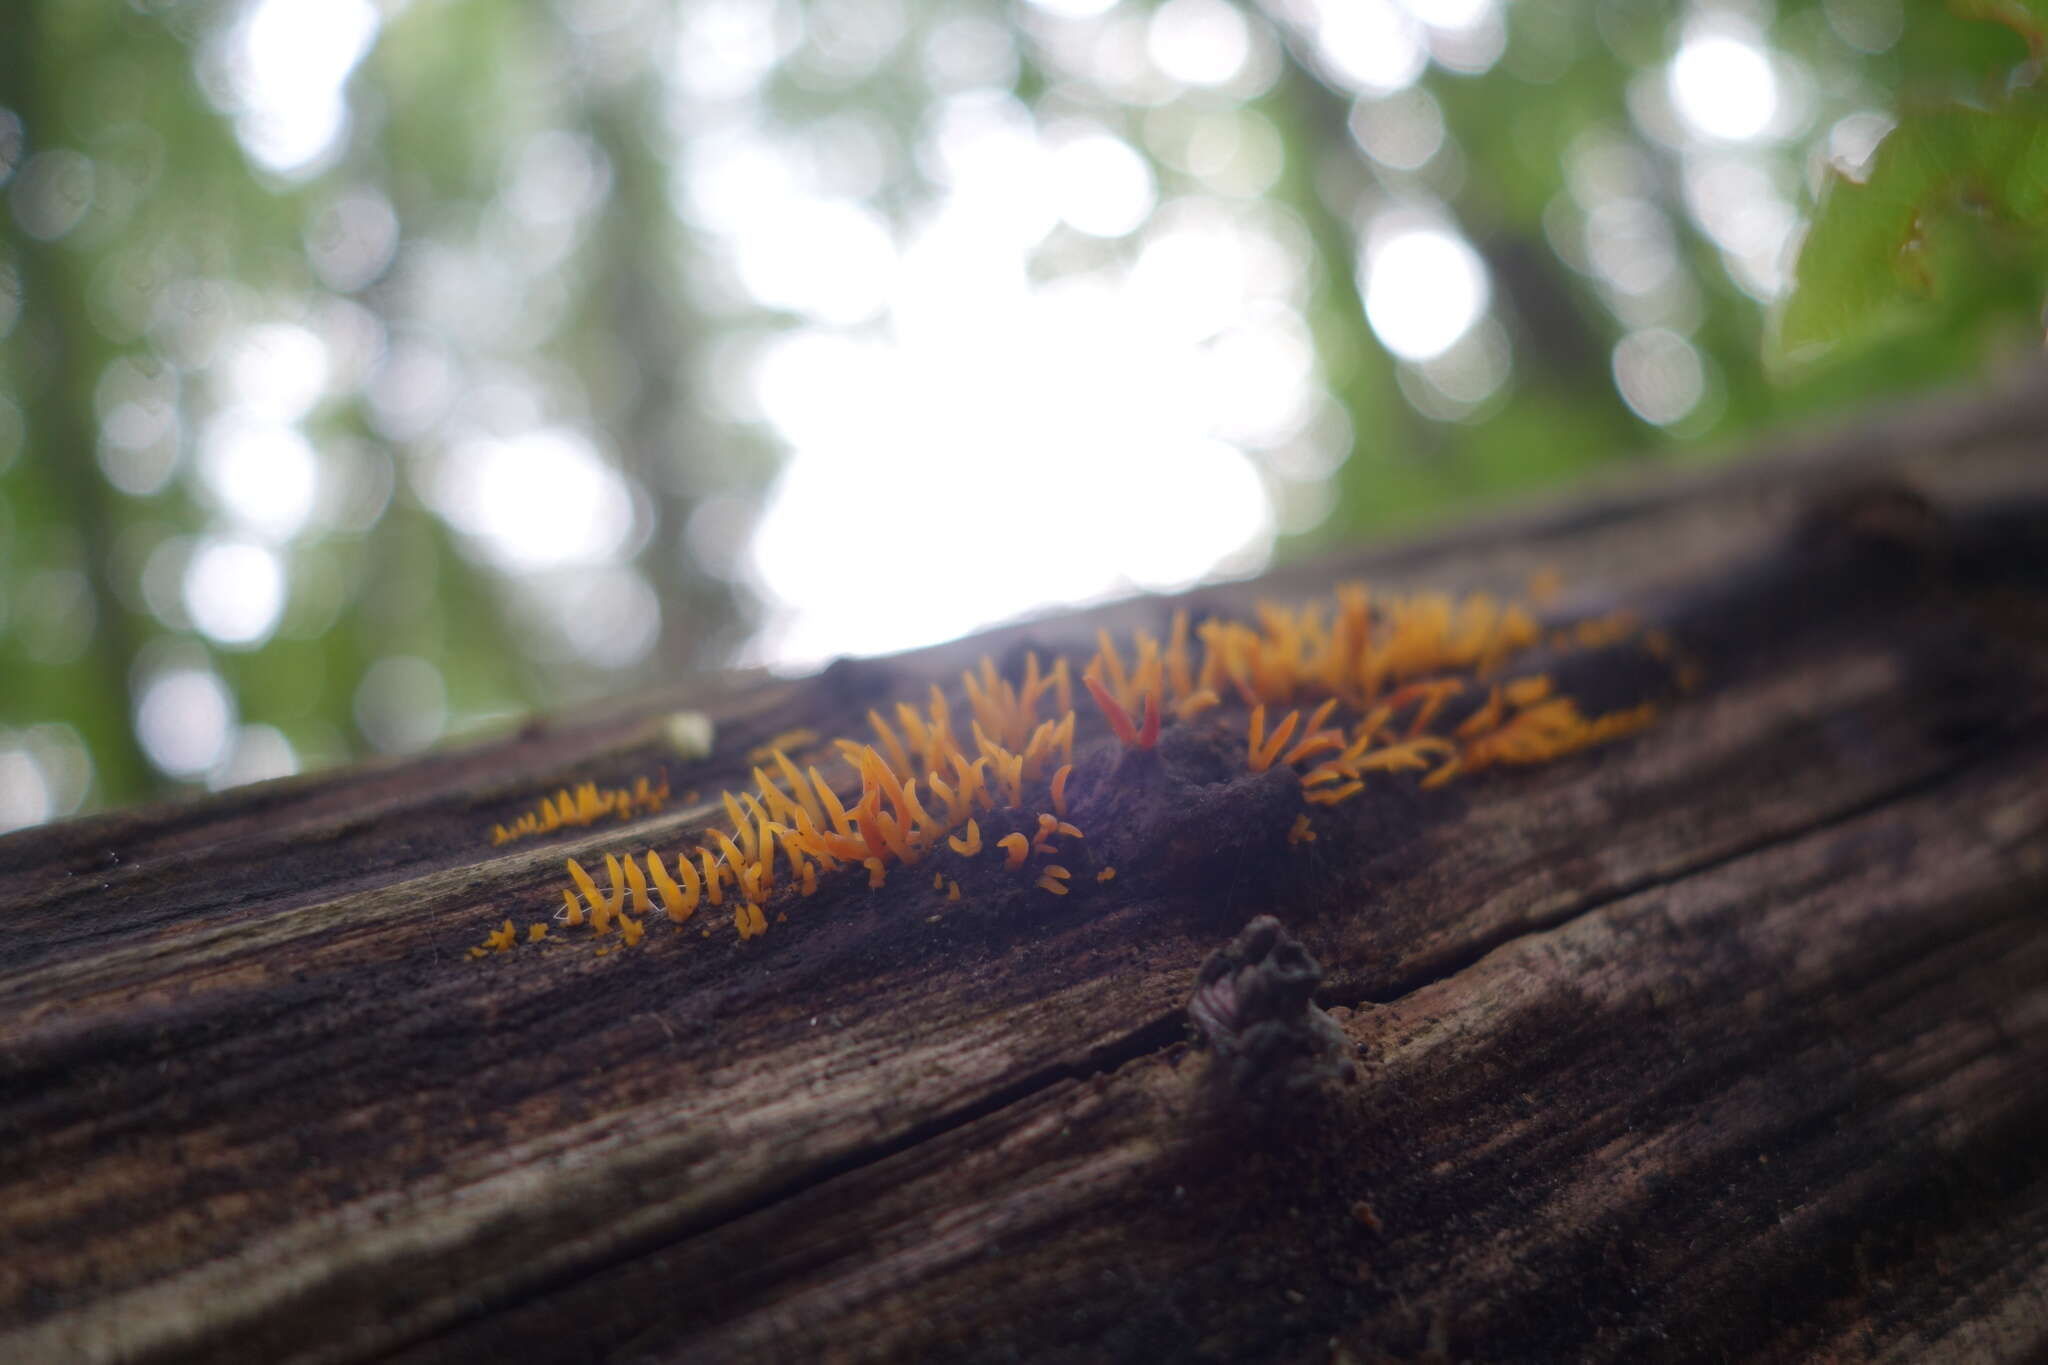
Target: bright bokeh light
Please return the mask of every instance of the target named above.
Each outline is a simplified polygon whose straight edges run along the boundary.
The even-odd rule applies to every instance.
[[[601,561],[617,554],[634,530],[632,499],[621,477],[580,434],[564,428],[543,428],[508,439],[478,438],[462,441],[442,459],[428,489],[429,500],[448,522],[474,539],[490,559],[509,570],[534,570]]]
[[[310,329],[294,324],[273,323],[250,328],[232,342],[225,357],[223,381],[233,403],[253,416],[282,424],[297,422],[311,410],[320,397],[328,379],[329,363],[326,346]]]
[[[245,541],[208,540],[198,547],[187,563],[183,586],[184,607],[193,624],[214,641],[228,646],[249,647],[263,643],[275,629],[285,604],[285,573],[277,554],[260,545]]]
[[[1760,301],[1769,302],[1783,293],[1789,282],[1789,252],[1800,226],[1799,214],[1764,165],[1737,153],[1715,153],[1688,157],[1683,168],[1685,202],[1696,221],[1723,251],[1725,261],[1734,280]]]
[[[956,293],[931,291],[893,344],[801,332],[768,348],[757,376],[758,399],[769,420],[794,448],[753,540],[753,563],[762,585],[783,607],[759,650],[779,664],[812,663],[837,653],[872,653],[930,643],[1037,609],[1133,590],[1179,588],[1222,566],[1248,570],[1264,560],[1273,516],[1261,477],[1243,453],[1207,434],[1212,396],[1203,392],[1200,348],[1164,332],[1111,281],[1091,279],[1033,291],[1000,260],[947,257],[971,243],[932,244],[931,270],[980,278]]]
[[[249,157],[273,173],[292,174],[312,170],[335,147],[348,119],[342,86],[375,40],[381,20],[375,6],[366,0],[256,0],[230,35],[224,60],[229,100],[237,117],[237,132]]]
[[[652,587],[638,571],[624,564],[586,568],[568,575],[536,575],[521,582],[515,610],[523,622],[539,629],[531,640],[534,653],[604,669],[625,669],[643,661],[659,638],[662,620],[661,604]]]
[[[1182,83],[1199,86],[1221,86],[1231,81],[1243,67],[1250,54],[1249,30],[1241,11],[1227,0],[1169,0],[1154,11],[1148,27],[1147,46],[1150,57],[1165,74]]]
[[[1490,297],[1488,276],[1476,252],[1459,236],[1441,227],[1417,225],[1370,233],[1365,255],[1366,313],[1373,330],[1389,350],[1406,360],[1425,361],[1448,351],[1485,313]]]
[[[272,725],[244,725],[237,731],[228,755],[208,775],[208,786],[217,790],[292,775],[299,770],[298,757],[287,736]]]
[[[392,656],[380,659],[370,666],[355,692],[353,710],[358,727],[373,746],[382,752],[414,752],[429,746],[445,732],[448,716],[446,688],[440,672],[431,661],[415,656]]]
[[[1702,30],[1686,36],[1670,66],[1667,85],[1673,105],[1687,125],[1701,136],[1722,141],[1749,141],[1765,135],[1779,112],[1779,88],[1768,49],[1746,34],[1730,30]]]
[[[33,754],[22,748],[0,746],[0,834],[42,823],[53,815],[53,804],[47,781]]]
[[[1361,94],[1385,95],[1407,87],[1421,76],[1429,61],[1421,24],[1388,0],[1310,0],[1308,7],[1315,11],[1314,38],[1323,64],[1335,79]]]
[[[1062,141],[1052,155],[1052,175],[1060,216],[1074,229],[1096,237],[1117,238],[1135,231],[1150,215],[1155,204],[1153,180],[1149,166],[1128,143],[1106,132],[1088,129]]]
[[[1675,277],[1681,269],[1677,246],[1663,211],[1650,200],[1619,194],[1603,201],[1586,216],[1585,248],[1589,263],[1608,284],[1625,294],[1645,295],[1659,288]]]
[[[1495,17],[1498,7],[1497,0],[1401,0],[1401,6],[1417,19],[1432,28],[1444,30],[1470,30],[1485,24]]]
[[[150,496],[161,489],[176,469],[180,445],[179,378],[174,367],[152,360],[123,355],[108,363],[95,390],[95,411],[99,426],[98,460],[103,473],[115,487],[132,496]]]
[[[1300,246],[1275,234],[1300,227],[1285,215],[1195,195],[1163,204],[1151,164],[1117,128],[1073,113],[1044,121],[1014,93],[985,87],[958,89],[928,107],[911,150],[935,194],[864,274],[862,307],[822,310],[785,282],[821,265],[846,234],[791,228],[816,201],[803,138],[770,130],[756,109],[727,109],[685,140],[673,200],[725,253],[750,302],[796,313],[804,322],[716,359],[717,384],[747,386],[720,403],[734,419],[763,423],[790,453],[741,555],[724,548],[730,528],[693,517],[687,543],[700,560],[747,569],[772,606],[754,657],[787,666],[929,644],[1037,610],[1139,590],[1181,588],[1210,573],[1252,570],[1270,553],[1276,515],[1266,476],[1250,455],[1294,438],[1314,410],[1321,383],[1300,308]],[[1084,59],[1057,43],[1110,35],[1190,83],[1231,81],[1246,62],[1250,39],[1242,14],[1218,0],[1176,0],[1107,34],[1084,26],[1051,28],[1062,64]],[[635,632],[658,615],[624,590],[571,612],[590,652],[606,646],[634,656],[654,639]],[[1135,239],[1126,263],[1034,278],[1036,263],[1060,223],[1086,238]],[[986,543],[1013,548],[949,566],[943,547]],[[562,612],[566,591],[552,588],[527,600],[541,619]],[[1218,168],[1248,139],[1233,125]]]
[[[1884,112],[1865,110],[1846,115],[1830,127],[1825,145],[1829,163],[1846,177],[1859,183],[1866,179],[1878,147],[1895,125],[1895,120]]]
[[[735,241],[739,279],[763,306],[801,314],[822,322],[849,326],[873,315],[888,298],[895,262],[895,251],[888,226],[870,209],[850,202],[795,198],[780,213]]]
[[[1622,338],[1613,351],[1612,366],[1616,387],[1632,410],[1645,421],[1658,425],[1668,425],[1684,418],[1697,406],[1706,391],[1704,371],[1697,349],[1684,337],[1668,329],[1654,328],[1635,331]]]
[[[175,778],[195,778],[209,771],[226,753],[234,723],[235,701],[222,679],[211,670],[180,666],[158,674],[143,688],[134,727],[145,752],[157,767]]]
[[[1511,367],[1511,351],[1504,328],[1490,316],[1468,330],[1445,351],[1401,370],[1398,379],[1404,394],[1418,411],[1439,421],[1465,421],[1481,411],[1507,381]]]
[[[314,507],[320,476],[319,457],[304,435],[293,427],[245,417],[232,410],[209,425],[201,440],[198,467],[201,481],[211,500],[242,530],[277,543],[290,538],[304,526]]]
[[[1064,18],[1084,18],[1102,14],[1114,7],[1119,0],[1030,0],[1034,7]]]
[[[669,64],[672,78],[694,98],[707,101],[731,100],[753,92],[767,73],[795,47],[803,33],[800,12],[795,5],[767,0],[697,0],[680,8],[681,19]]]
[[[7,191],[14,222],[29,236],[51,241],[66,236],[84,220],[94,201],[98,171],[92,160],[68,148],[58,147],[33,154]]]
[[[948,191],[940,207],[941,231],[971,233],[1021,249],[1037,245],[1058,221],[1059,207],[1052,182],[1049,151],[1042,141],[1029,111],[1009,93],[980,89],[943,100],[929,116],[919,155],[927,170]]]
[[[1440,107],[1428,90],[1412,88],[1381,99],[1360,99],[1354,104],[1348,126],[1361,148],[1379,164],[1397,170],[1417,170],[1431,160],[1445,143],[1445,128]]]

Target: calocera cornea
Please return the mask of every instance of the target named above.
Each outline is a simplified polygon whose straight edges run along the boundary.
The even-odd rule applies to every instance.
[[[535,808],[519,815],[510,825],[494,824],[489,834],[494,846],[568,827],[587,826],[607,816],[623,821],[661,812],[670,796],[666,772],[657,787],[641,775],[630,788],[601,788],[594,782],[585,781],[572,789],[566,787],[551,796],[543,796]]]
[[[768,932],[767,903],[807,899],[836,878],[884,887],[892,870],[935,862],[932,886],[950,902],[962,899],[960,877],[979,861],[988,869],[969,885],[1000,875],[1055,898],[1107,884],[1116,870],[1090,862],[1072,788],[1077,747],[1155,751],[1168,725],[1228,731],[1228,711],[1243,710],[1242,768],[1251,773],[1292,772],[1303,801],[1284,840],[1299,849],[1316,840],[1315,822],[1384,781],[1409,780],[1430,788],[1498,766],[1543,763],[1644,729],[1658,714],[1653,702],[1589,717],[1545,673],[1511,671],[1516,659],[1540,646],[1551,652],[1604,648],[1645,633],[1626,616],[1600,617],[1547,633],[1528,607],[1482,594],[1377,594],[1362,584],[1344,584],[1331,599],[1295,607],[1260,601],[1249,621],[1173,614],[1164,639],[1137,629],[1122,646],[1105,630],[1078,674],[1094,711],[1078,710],[1071,662],[1027,652],[1022,669],[1007,677],[988,656],[961,676],[962,708],[935,684],[921,700],[868,711],[869,736],[830,741],[845,772],[835,781],[774,742],[750,752],[752,787],[720,794],[726,820],[672,853],[605,854],[605,883],[572,857],[553,922],[611,946],[636,944],[655,910],[680,928],[705,908],[727,913],[742,943]],[[508,921],[471,954],[511,951],[521,940]],[[599,807],[578,792],[542,805],[561,825],[569,796],[577,814]],[[556,946],[575,939],[535,923],[524,942]],[[643,811],[667,795],[663,787],[628,793]],[[1653,630],[1659,659],[1674,654],[1668,637]],[[1009,831],[985,842],[984,821]],[[808,731],[776,738],[815,742]],[[1118,781],[1115,767],[1091,781]]]

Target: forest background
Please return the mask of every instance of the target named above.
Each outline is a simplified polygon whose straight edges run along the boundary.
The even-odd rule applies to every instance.
[[[2048,116],[2038,91],[2048,0],[1646,3],[1641,0],[690,0],[14,0],[0,44],[0,831],[189,787],[231,785],[504,725],[532,712],[744,662],[790,668],[942,640],[1018,614],[1257,570],[1278,557],[1426,525],[1611,467],[1711,460],[1749,434],[1976,377],[2040,350],[2048,255]]]

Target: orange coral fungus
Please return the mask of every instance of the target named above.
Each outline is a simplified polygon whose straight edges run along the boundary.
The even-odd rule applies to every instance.
[[[1098,678],[1091,674],[1084,674],[1083,682],[1110,725],[1117,738],[1127,747],[1141,747],[1140,735],[1123,705]]]
[[[1005,866],[1011,870],[1023,865],[1030,851],[1029,842],[1022,833],[1013,833],[998,840],[998,846],[1006,850]]]
[[[593,782],[585,782],[572,789],[563,788],[551,798],[543,797],[536,809],[522,814],[511,825],[495,824],[489,833],[494,846],[572,826],[587,826],[608,815],[625,822],[639,815],[660,813],[670,796],[666,773],[657,788],[644,775],[630,788],[601,789]]]
[[[1508,676],[1510,662],[1539,644],[1560,652],[1616,645],[1640,635],[1645,652],[1674,671],[1692,666],[1669,636],[1617,614],[1545,629],[1527,607],[1483,595],[1390,594],[1347,583],[1327,601],[1297,606],[1259,602],[1248,619],[1196,619],[1176,609],[1164,634],[1097,632],[1095,652],[1079,665],[1031,651],[1008,673],[983,656],[952,692],[930,683],[923,701],[895,700],[867,711],[868,737],[822,740],[814,731],[789,730],[745,753],[752,784],[717,796],[724,820],[695,828],[672,862],[653,850],[605,856],[607,888],[571,857],[558,922],[634,944],[655,904],[679,926],[704,903],[723,908],[731,890],[734,931],[745,941],[767,932],[766,902],[813,895],[864,870],[869,887],[883,887],[892,868],[930,863],[933,892],[960,899],[953,860],[979,857],[990,817],[1001,829],[1002,870],[1054,896],[1071,894],[1074,876],[1049,857],[1086,858],[1079,824],[1122,809],[1106,786],[1128,770],[1099,760],[1105,749],[1157,749],[1169,724],[1214,753],[1242,732],[1245,769],[1296,774],[1303,803],[1285,837],[1297,846],[1317,839],[1308,810],[1343,806],[1376,782],[1401,778],[1433,788],[1489,768],[1543,762],[1644,728],[1658,713],[1650,703],[1589,718],[1547,673]],[[588,784],[549,797],[493,840],[661,810],[669,792],[666,780],[607,791]],[[1073,682],[1076,670],[1103,720],[1079,737]],[[791,758],[793,748],[845,766],[835,777]],[[1095,759],[1078,800],[1074,788],[1077,743]],[[506,951],[517,937],[508,924],[471,955]],[[1088,863],[1087,888],[1108,884],[1116,870]]]
[[[751,751],[747,755],[749,762],[758,764],[765,762],[781,751],[808,747],[817,744],[820,737],[816,731],[808,728],[799,728],[779,733]]]

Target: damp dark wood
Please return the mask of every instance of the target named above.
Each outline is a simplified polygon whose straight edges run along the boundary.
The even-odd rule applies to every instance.
[[[1512,591],[1543,568],[1569,585],[1555,619],[1626,607],[1669,630],[1698,661],[1699,686],[1638,737],[1538,769],[1489,772],[1426,795],[1391,780],[1344,807],[1340,830],[1290,848],[1285,808],[1254,801],[1199,877],[1175,876],[1169,833],[1124,836],[1131,876],[1026,915],[948,911],[916,876],[797,906],[758,941],[651,932],[639,951],[464,955],[496,922],[545,914],[565,855],[681,839],[769,735],[858,732],[866,707],[949,680],[984,652],[1087,651],[1098,625],[1162,627],[1173,602],[1147,599],[800,680],[717,677],[459,749],[0,838],[0,1354],[7,1361],[870,1360],[2041,1360],[2048,1346],[2048,376],[1998,390],[1388,549],[1340,555],[1181,599],[1201,611],[1321,593],[1339,579]],[[1275,914],[1325,967],[1318,999],[1345,1032],[1358,1072],[1269,1112],[1233,1112],[1204,1088],[1182,1008],[1203,960],[1259,913]],[[491,848],[484,832],[558,786],[666,768],[679,801],[657,819]],[[679,711],[712,721],[713,752],[689,760],[667,738]]]

